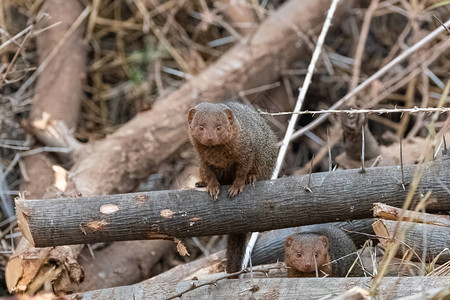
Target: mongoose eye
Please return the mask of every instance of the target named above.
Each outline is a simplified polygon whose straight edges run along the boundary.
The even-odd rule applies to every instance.
[[[200,130],[203,130],[205,128],[201,125],[199,126]]]
[[[301,253],[299,252],[297,252],[297,256],[300,257],[301,257]]]
[[[217,130],[220,130],[221,126],[219,125],[217,125]]]

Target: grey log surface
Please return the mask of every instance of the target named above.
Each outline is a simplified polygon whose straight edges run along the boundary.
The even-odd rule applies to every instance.
[[[182,297],[183,300],[192,299],[198,300],[203,299],[298,299],[306,300],[315,299],[327,299],[346,292],[354,286],[359,286],[367,289],[371,285],[370,278],[257,278],[241,280],[237,279],[219,280],[216,285],[205,286],[185,293]],[[186,280],[179,282],[169,282],[149,285],[144,282],[133,285],[93,291],[67,296],[71,299],[94,299],[99,300],[108,299],[167,299],[190,288],[193,283],[198,284],[207,282]],[[418,293],[422,291],[429,291],[447,286],[450,278],[445,276],[440,277],[432,276],[428,277],[385,277],[379,289],[378,299],[396,299]],[[259,288],[254,290],[255,285]]]
[[[397,235],[404,232],[404,237],[397,252],[396,257],[400,258],[405,257],[406,252],[413,250],[414,254],[411,258],[412,261],[419,261],[423,259],[423,253],[426,252],[425,260],[429,262],[433,260],[439,255],[439,257],[436,262],[439,264],[443,264],[450,261],[450,227],[410,222],[400,222],[380,219],[372,225],[376,234],[382,237],[388,237],[388,239],[379,238],[381,245],[385,248],[390,244],[389,240],[394,238],[396,229],[398,226],[398,231]]]
[[[24,236],[37,247],[128,240],[231,234],[260,231],[314,224],[368,218],[372,216],[373,202],[382,202],[392,206],[401,207],[407,195],[409,184],[412,179],[417,166],[404,166],[406,190],[402,189],[400,167],[382,167],[367,169],[365,175],[356,170],[315,173],[311,175],[309,191],[305,189],[308,183],[308,175],[282,178],[275,180],[258,182],[253,186],[247,186],[242,194],[231,199],[226,196],[226,186],[221,186],[221,192],[217,201],[213,201],[204,190],[171,190],[142,193],[124,194],[90,197],[76,197],[50,200],[16,200],[16,207],[19,223]],[[446,212],[450,210],[448,188],[450,184],[450,158],[442,161],[427,163],[412,205],[418,202],[420,193],[432,191],[428,212]]]

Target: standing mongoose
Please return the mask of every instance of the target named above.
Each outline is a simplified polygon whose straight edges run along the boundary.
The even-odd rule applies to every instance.
[[[220,190],[218,186],[231,184],[228,190],[228,195],[232,197],[242,192],[246,184],[252,184],[256,181],[269,179],[275,166],[278,150],[276,144],[276,136],[262,117],[253,108],[234,102],[230,102],[222,104],[216,104],[203,102],[188,111],[189,133],[189,138],[198,153],[200,164],[200,181],[195,186],[200,187],[206,187],[207,192],[216,200]],[[232,273],[240,270],[245,249],[246,234],[229,235],[227,243],[227,272]]]
[[[326,275],[336,277],[345,277],[356,257],[356,247],[353,242],[344,231],[331,225],[316,225],[311,231],[293,234],[286,238],[285,247],[285,263],[288,268],[288,277],[316,277],[316,267],[317,265],[318,276],[322,277]],[[356,264],[349,276],[362,276],[362,269]],[[335,260],[337,262],[329,263]],[[355,255],[348,255],[354,253]]]

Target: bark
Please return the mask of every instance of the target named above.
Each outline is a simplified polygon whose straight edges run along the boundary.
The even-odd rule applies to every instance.
[[[80,26],[60,49],[48,65],[42,72],[36,85],[33,100],[33,105],[30,115],[30,123],[42,119],[43,113],[48,113],[51,120],[62,120],[68,128],[74,129],[78,120],[79,111],[83,89],[82,86],[85,75],[84,73],[87,48],[83,41],[83,26]],[[37,42],[39,58],[39,65],[45,60],[72,25],[82,11],[82,6],[78,1],[50,0],[45,3],[44,11],[49,14],[49,17],[43,19],[39,24],[42,29],[59,21],[61,22],[59,25],[45,31],[38,36]]]
[[[206,299],[298,299],[301,295],[301,299],[317,299],[328,298],[334,294],[342,294],[355,286],[370,286],[371,278],[254,278],[241,280],[235,279],[218,281],[216,285],[209,285],[187,292],[181,296],[183,300],[193,299],[197,300]],[[205,283],[206,281],[187,280],[179,282],[170,282],[155,284],[140,283],[135,285],[89,292],[79,295],[70,296],[76,299],[94,299],[98,300],[109,299],[167,299],[176,294],[189,289],[193,283],[198,284]],[[447,287],[450,277],[433,277],[386,277],[381,285],[378,295],[380,299],[395,299],[422,292],[423,288],[425,291]]]
[[[371,218],[374,199],[396,206],[401,206],[409,191],[402,188],[400,170],[396,167],[380,167],[366,170],[366,174],[354,170],[318,173],[310,175],[290,177],[269,181],[261,181],[252,186],[248,186],[240,196],[231,199],[227,198],[226,186],[222,186],[218,201],[212,201],[205,191],[195,190],[174,190],[105,196],[55,199],[51,201],[33,200],[16,200],[17,215],[23,235],[36,246],[49,246],[140,239],[150,239],[246,233],[329,222]],[[432,201],[427,208],[432,212],[445,211],[450,210],[450,203],[446,186],[450,186],[450,159],[426,164],[413,201],[413,207],[420,199],[421,191],[432,190]],[[404,166],[405,185],[411,182],[417,166]],[[438,179],[442,184],[437,185]]]
[[[401,222],[385,220],[380,219],[373,224],[373,228],[379,239],[380,243],[384,248],[388,247],[390,243],[397,241],[404,233],[404,238],[401,239],[401,244],[396,254],[396,257],[403,258],[407,252],[414,251],[414,255],[410,256],[412,261],[420,261],[425,251],[425,260],[429,262],[437,258],[436,263],[443,264],[450,261],[450,238],[450,228],[442,226],[438,226],[426,224],[409,222]],[[397,235],[395,236],[396,229],[398,227]]]
[[[401,221],[408,221],[418,223],[422,223],[440,226],[450,227],[450,216],[446,215],[439,215],[424,213],[417,212],[406,210],[401,209],[394,207],[381,203],[375,203],[373,209],[374,217],[379,217],[386,220],[390,220],[399,221],[400,215],[404,214]]]
[[[250,33],[257,24],[255,19],[251,2],[247,0],[242,1],[220,0],[221,1],[216,1],[215,5],[224,13],[226,17],[226,21],[231,23],[232,27],[243,36],[245,36]],[[243,38],[239,36],[235,38]]]
[[[56,160],[51,156],[47,153],[41,153],[33,155],[27,156],[22,159],[25,167],[25,174],[22,175],[21,190],[25,192],[25,196],[32,199],[41,198],[46,198],[47,190],[51,188],[55,181],[54,172],[51,167],[56,164]]]
[[[431,290],[423,291],[413,295],[403,297],[397,300],[413,300],[434,299],[446,299],[450,294],[450,285],[447,285],[446,287],[433,289]]]

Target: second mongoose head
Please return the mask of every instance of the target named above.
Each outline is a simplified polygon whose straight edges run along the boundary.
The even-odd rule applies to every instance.
[[[235,119],[232,111],[226,106],[203,102],[189,110],[188,117],[189,129],[189,133],[192,139],[201,144],[207,146],[215,146],[225,144],[233,140],[235,133]]]
[[[285,247],[285,262],[287,266],[294,268],[301,272],[315,272],[317,263],[318,270],[323,265],[330,262],[328,237],[316,234],[295,234],[286,238]]]

